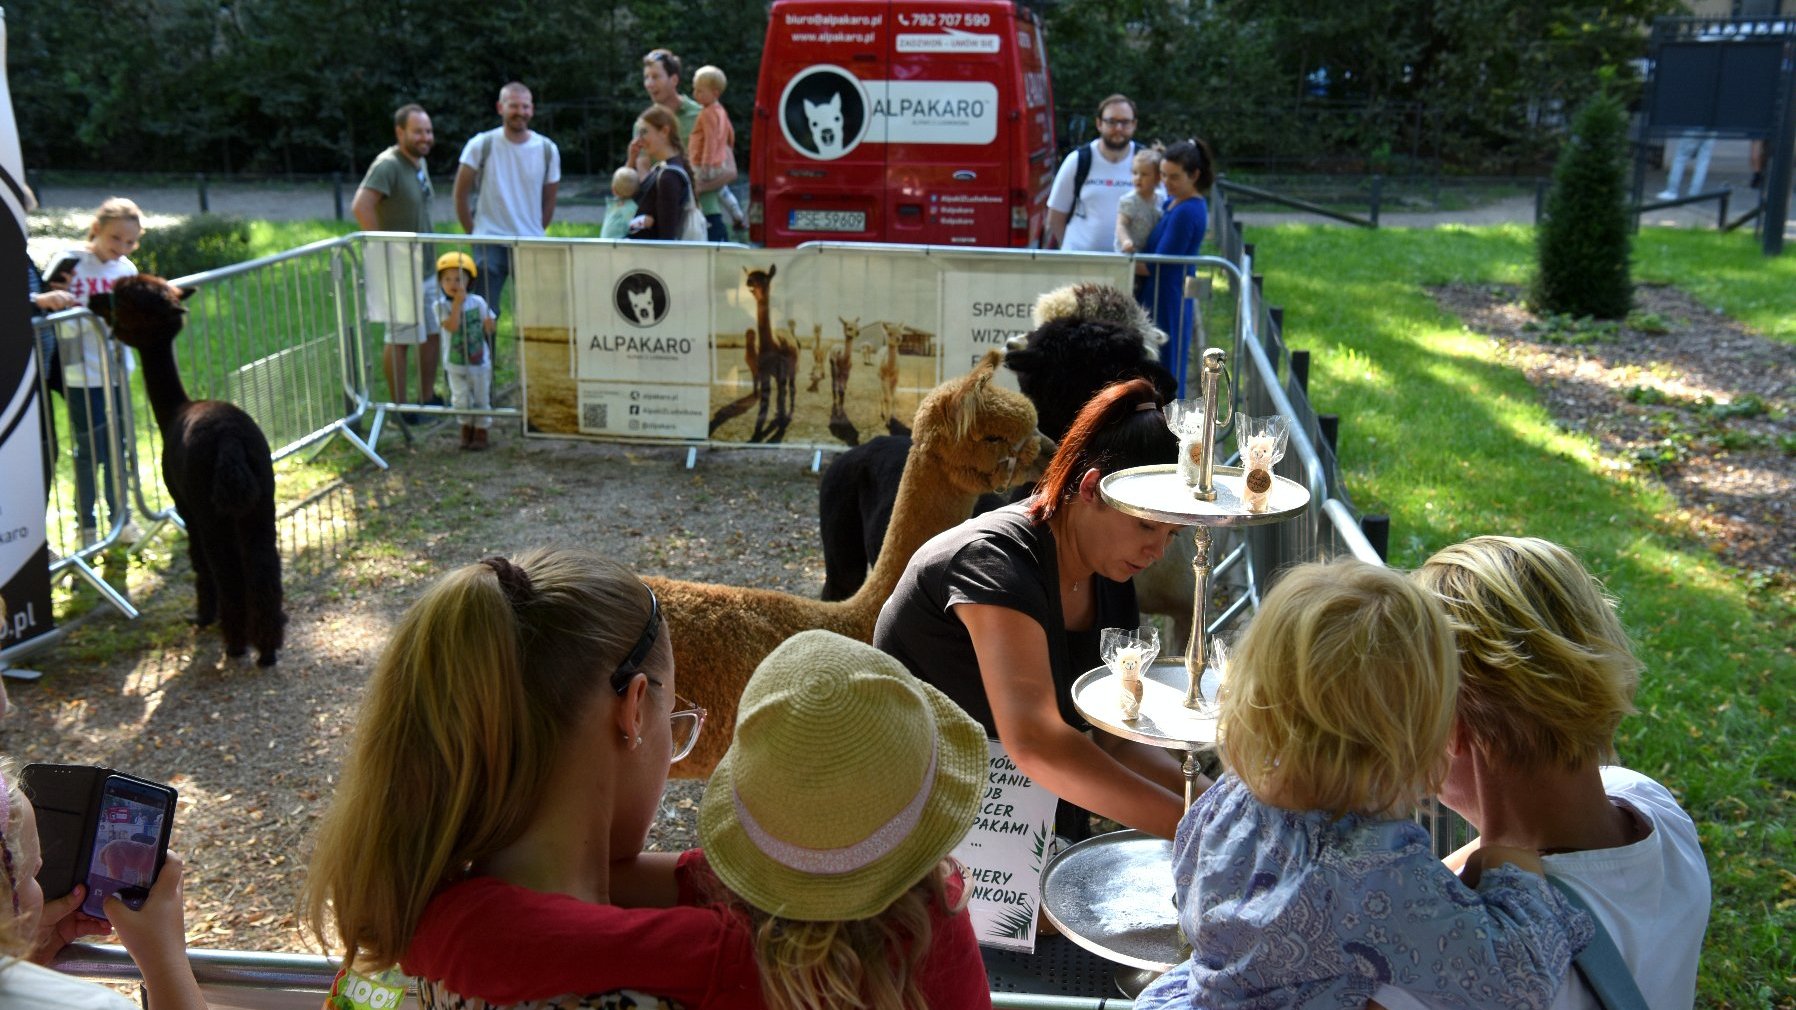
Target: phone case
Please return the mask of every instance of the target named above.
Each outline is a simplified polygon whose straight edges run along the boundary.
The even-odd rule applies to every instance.
[[[170,792],[170,815],[164,818],[162,837],[158,839],[157,873],[161,870],[162,856],[166,851],[176,791],[171,787],[106,767],[33,763],[21,771],[21,785],[35,809],[43,864],[36,877],[47,901],[62,897],[88,878],[101,794],[106,779],[114,776]]]

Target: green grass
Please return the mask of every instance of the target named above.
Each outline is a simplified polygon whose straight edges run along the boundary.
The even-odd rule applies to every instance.
[[[1705,230],[1656,228],[1643,230],[1636,242],[1634,259],[1636,280],[1677,285],[1705,303],[1767,335],[1784,342],[1796,344],[1796,248],[1789,248],[1779,257],[1764,257],[1758,241],[1747,231],[1725,234]]]
[[[1340,454],[1348,486],[1363,510],[1392,516],[1392,563],[1409,568],[1442,546],[1479,533],[1536,535],[1573,547],[1623,601],[1623,615],[1646,665],[1636,715],[1623,722],[1618,741],[1623,761],[1666,782],[1697,820],[1716,894],[1700,971],[1699,1005],[1722,1007],[1796,1007],[1796,950],[1783,939],[1796,927],[1796,841],[1789,826],[1796,813],[1796,654],[1789,633],[1796,610],[1787,572],[1781,585],[1728,569],[1672,519],[1676,503],[1651,477],[1604,459],[1592,438],[1559,428],[1521,372],[1503,362],[1493,341],[1468,331],[1438,308],[1422,287],[1450,282],[1521,284],[1531,270],[1532,230],[1522,228],[1359,231],[1309,226],[1252,229],[1268,300],[1286,307],[1286,341],[1314,352],[1311,389],[1318,410],[1342,415]],[[1765,332],[1790,340],[1796,258],[1768,262],[1736,235],[1648,231],[1639,244],[1642,276],[1683,283]]]

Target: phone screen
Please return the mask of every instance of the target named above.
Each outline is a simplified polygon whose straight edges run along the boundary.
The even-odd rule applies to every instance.
[[[105,897],[116,892],[129,908],[140,909],[159,870],[167,840],[167,819],[173,806],[173,791],[112,775],[103,784],[87,883],[88,893],[82,905],[83,913],[103,919]]]

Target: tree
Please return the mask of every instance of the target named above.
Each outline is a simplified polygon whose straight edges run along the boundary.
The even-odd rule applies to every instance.
[[[1533,293],[1534,306],[1541,311],[1606,319],[1623,318],[1630,310],[1632,290],[1630,271],[1631,221],[1624,172],[1626,161],[1626,120],[1620,104],[1606,95],[1597,95],[1576,116],[1571,135],[1558,160],[1538,236],[1538,266]]]

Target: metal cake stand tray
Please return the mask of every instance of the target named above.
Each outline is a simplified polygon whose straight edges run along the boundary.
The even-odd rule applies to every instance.
[[[1172,842],[1137,831],[1129,830],[1094,836],[1055,854],[1043,871],[1043,911],[1051,922],[1072,942],[1111,961],[1152,972],[1164,972],[1190,955],[1179,929],[1171,867]]]
[[[1210,527],[1239,527],[1281,522],[1304,511],[1311,495],[1303,485],[1275,474],[1265,511],[1249,512],[1243,501],[1243,470],[1238,467],[1218,466],[1214,468],[1215,500],[1199,501],[1179,474],[1177,464],[1158,464],[1115,471],[1100,480],[1100,493],[1108,504],[1130,515],[1161,522]]]
[[[1218,674],[1214,669],[1205,669],[1201,683],[1201,696],[1211,702],[1196,709],[1185,706],[1188,678],[1184,657],[1163,657],[1151,665],[1142,675],[1143,694],[1138,719],[1124,720],[1120,709],[1121,677],[1106,665],[1094,668],[1081,675],[1071,687],[1072,699],[1077,711],[1093,725],[1124,739],[1164,748],[1190,750],[1211,747],[1216,741]]]

